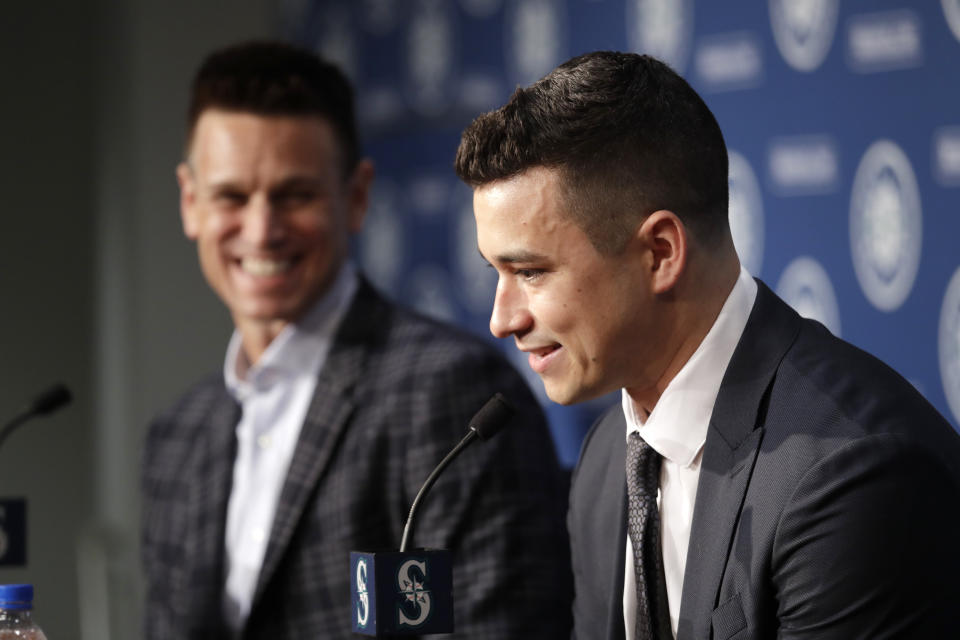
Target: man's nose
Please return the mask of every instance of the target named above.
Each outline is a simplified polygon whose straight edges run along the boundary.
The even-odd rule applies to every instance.
[[[243,237],[250,245],[260,247],[268,247],[273,246],[282,240],[285,234],[285,227],[282,212],[266,198],[257,196],[251,199],[243,219]]]
[[[527,307],[525,294],[517,287],[511,285],[502,277],[498,283],[494,303],[490,319],[490,331],[495,337],[504,338],[513,335],[521,335],[529,329],[532,323],[532,318]]]

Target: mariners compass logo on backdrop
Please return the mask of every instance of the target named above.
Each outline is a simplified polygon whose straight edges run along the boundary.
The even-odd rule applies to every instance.
[[[960,0],[941,0],[943,11],[949,27],[956,38],[960,41]]]
[[[320,27],[320,32],[316,41],[316,50],[324,58],[336,64],[354,82],[358,81],[359,68],[358,49],[356,34],[347,7],[342,5],[332,5],[323,12],[317,22]]]
[[[775,41],[783,57],[792,68],[804,72],[810,72],[818,68],[825,58],[833,41],[838,13],[838,0],[770,0],[769,5],[770,18]]]
[[[394,290],[398,285],[404,261],[404,229],[403,222],[396,212],[400,206],[397,185],[388,179],[379,179],[373,186],[370,197],[370,204],[364,224],[364,231],[358,238],[363,267],[365,272],[377,286],[386,291]]]
[[[872,144],[864,155],[857,169],[852,189],[850,216],[850,233],[852,257],[857,277],[866,297],[877,308],[883,311],[893,311],[900,307],[909,295],[916,277],[920,260],[922,239],[922,218],[920,196],[916,179],[909,160],[899,146],[888,140],[881,140]]]
[[[436,117],[446,110],[453,99],[457,52],[453,18],[451,5],[445,0],[416,0],[406,36],[407,85],[406,92],[413,109],[425,117]]]
[[[948,404],[956,420],[960,422],[960,267],[954,273],[947,287],[940,316],[938,342],[939,360],[942,384]]]
[[[523,85],[532,83],[548,72],[565,57],[565,46],[562,36],[565,19],[565,5],[559,0],[515,0],[508,6],[508,16],[504,23],[505,30],[504,39],[506,46],[506,59],[516,82]]]
[[[678,73],[682,73],[687,63],[693,32],[693,7],[692,0],[626,0],[626,22],[628,43],[633,51],[652,55],[666,62]]]
[[[835,292],[827,272],[819,262],[808,256],[801,256],[791,262],[781,276],[776,288],[777,294],[782,298],[803,317],[819,321],[832,333],[839,337],[841,328],[839,308]]]

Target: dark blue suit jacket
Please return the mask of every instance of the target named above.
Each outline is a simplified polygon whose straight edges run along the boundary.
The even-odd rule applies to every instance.
[[[960,436],[907,381],[875,358],[832,336],[821,324],[801,318],[760,282],[757,300],[723,380],[709,426],[696,499],[681,602],[678,636],[679,640],[769,638],[851,639],[956,637],[960,630]],[[623,638],[622,599],[625,535],[625,422],[619,406],[601,418],[588,435],[573,480],[569,520],[576,592],[574,611],[576,639]]]

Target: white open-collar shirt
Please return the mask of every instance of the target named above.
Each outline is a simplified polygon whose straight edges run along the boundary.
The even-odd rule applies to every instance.
[[[662,456],[658,502],[660,512],[662,550],[672,632],[676,638],[687,552],[704,445],[712,412],[726,368],[740,339],[757,295],[757,284],[745,269],[741,268],[739,276],[713,325],[695,352],[664,390],[651,413],[644,420],[625,389],[622,393],[622,404],[627,426],[626,436],[635,431]],[[631,539],[627,534],[624,580],[623,605],[626,640],[633,640],[636,616],[636,581]]]
[[[235,635],[243,626],[248,616],[269,538],[279,498],[316,385],[319,373],[324,365],[338,327],[358,287],[358,277],[352,263],[346,262],[341,268],[331,287],[303,318],[286,326],[269,345],[256,364],[250,365],[242,349],[241,335],[235,331],[228,346],[224,367],[224,376],[227,389],[242,406],[242,416],[236,427],[237,451],[234,463],[232,488],[228,504],[225,542],[227,573],[222,605],[226,622]]]

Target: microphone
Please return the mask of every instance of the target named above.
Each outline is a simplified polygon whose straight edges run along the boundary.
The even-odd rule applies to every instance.
[[[353,609],[353,632],[371,636],[449,633],[453,631],[452,564],[451,551],[424,549],[407,551],[413,533],[416,511],[441,473],[464,449],[477,440],[488,440],[496,434],[514,414],[515,409],[499,391],[470,420],[467,433],[430,474],[413,500],[404,529],[399,552],[351,552],[351,601]]]
[[[50,387],[38,395],[0,429],[0,447],[13,430],[33,417],[50,414],[69,403],[72,399],[72,394],[65,385],[58,383]]]
[[[400,549],[401,554],[407,550],[409,541],[412,535],[414,517],[422,500],[432,487],[441,473],[463,450],[477,439],[487,440],[494,436],[514,413],[514,409],[502,394],[498,392],[485,403],[483,407],[477,412],[468,424],[468,433],[440,463],[429,476],[413,501],[404,529]]]

